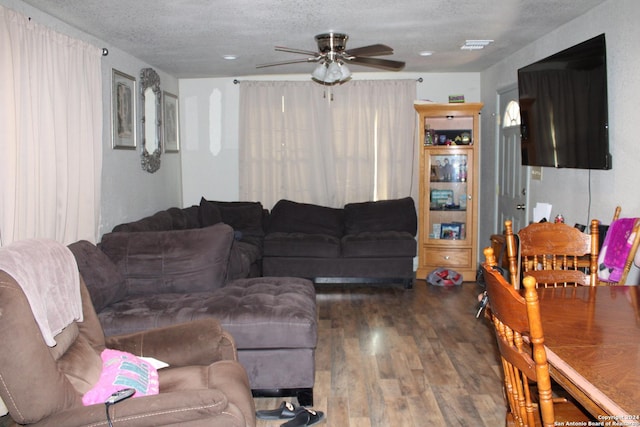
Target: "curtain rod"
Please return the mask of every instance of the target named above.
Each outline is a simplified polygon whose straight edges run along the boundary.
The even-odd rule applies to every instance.
[[[102,48],[102,56],[108,56],[109,52],[107,48]],[[29,23],[31,20],[32,22],[32,18],[30,15],[28,18]]]
[[[424,81],[422,77],[420,77],[416,79],[417,82],[422,83]],[[239,84],[241,81],[237,79],[234,79],[233,82],[233,84]],[[108,55],[108,50],[107,53]],[[106,50],[105,48],[104,50]]]

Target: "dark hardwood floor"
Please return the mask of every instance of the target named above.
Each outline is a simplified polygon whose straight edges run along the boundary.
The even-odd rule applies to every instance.
[[[459,287],[438,288],[417,280],[413,290],[406,290],[400,285],[317,285],[317,298],[319,313],[319,340],[316,355],[315,409],[325,412],[327,421],[321,426],[346,427],[401,427],[434,426],[495,427],[504,425],[505,406],[495,339],[484,318],[475,319],[477,296],[481,289],[474,283],[466,283]],[[278,406],[283,398],[255,398],[256,409],[270,409]],[[257,427],[279,427],[284,421],[259,421]],[[6,417],[1,417],[0,426],[5,425]]]
[[[319,313],[319,340],[316,355],[316,377],[314,409],[326,412],[326,427],[477,426],[495,427],[504,425],[505,407],[495,339],[484,318],[476,319],[477,294],[482,290],[474,283],[466,283],[459,287],[443,288],[431,286],[420,280],[412,290],[406,290],[400,285],[316,285]],[[279,405],[281,398],[255,398],[256,409],[270,409]],[[278,426],[284,422],[259,421],[257,427]]]

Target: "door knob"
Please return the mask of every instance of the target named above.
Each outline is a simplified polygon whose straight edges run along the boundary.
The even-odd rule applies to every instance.
[[[526,208],[525,204],[517,204],[516,209],[519,210],[525,210],[525,206]]]

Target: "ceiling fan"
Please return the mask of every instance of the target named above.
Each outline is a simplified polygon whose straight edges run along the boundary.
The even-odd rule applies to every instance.
[[[318,52],[276,46],[274,50],[298,54],[307,55],[307,58],[256,65],[256,68],[261,68],[288,64],[309,62],[320,63],[313,72],[312,77],[315,81],[325,84],[332,84],[344,82],[350,78],[351,74],[346,64],[354,64],[378,68],[390,71],[400,71],[405,67],[405,62],[376,58],[372,56],[389,55],[393,54],[393,49],[383,44],[377,44],[346,50],[347,34],[329,32],[316,35],[315,39],[318,46]]]

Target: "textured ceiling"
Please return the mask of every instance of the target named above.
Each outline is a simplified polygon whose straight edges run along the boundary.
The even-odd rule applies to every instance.
[[[419,72],[473,72],[481,71],[599,4],[605,0],[402,0],[395,2],[387,0],[327,0],[321,1],[289,0],[23,0],[29,4],[146,62],[178,78],[199,77],[228,77],[267,74],[311,73],[314,65],[304,63],[257,69],[257,64],[306,58],[301,55],[274,51],[275,45],[313,51],[317,50],[314,35],[331,31],[348,33],[347,49],[378,43],[386,44],[394,49],[394,54],[383,58],[403,61],[407,64],[404,71]],[[473,51],[459,50],[466,39],[491,39],[496,41],[484,50]],[[379,70],[354,65],[350,67],[354,73]],[[226,54],[239,55],[236,61],[228,61],[221,57]],[[425,57],[417,55],[424,50],[433,51],[433,56]]]

